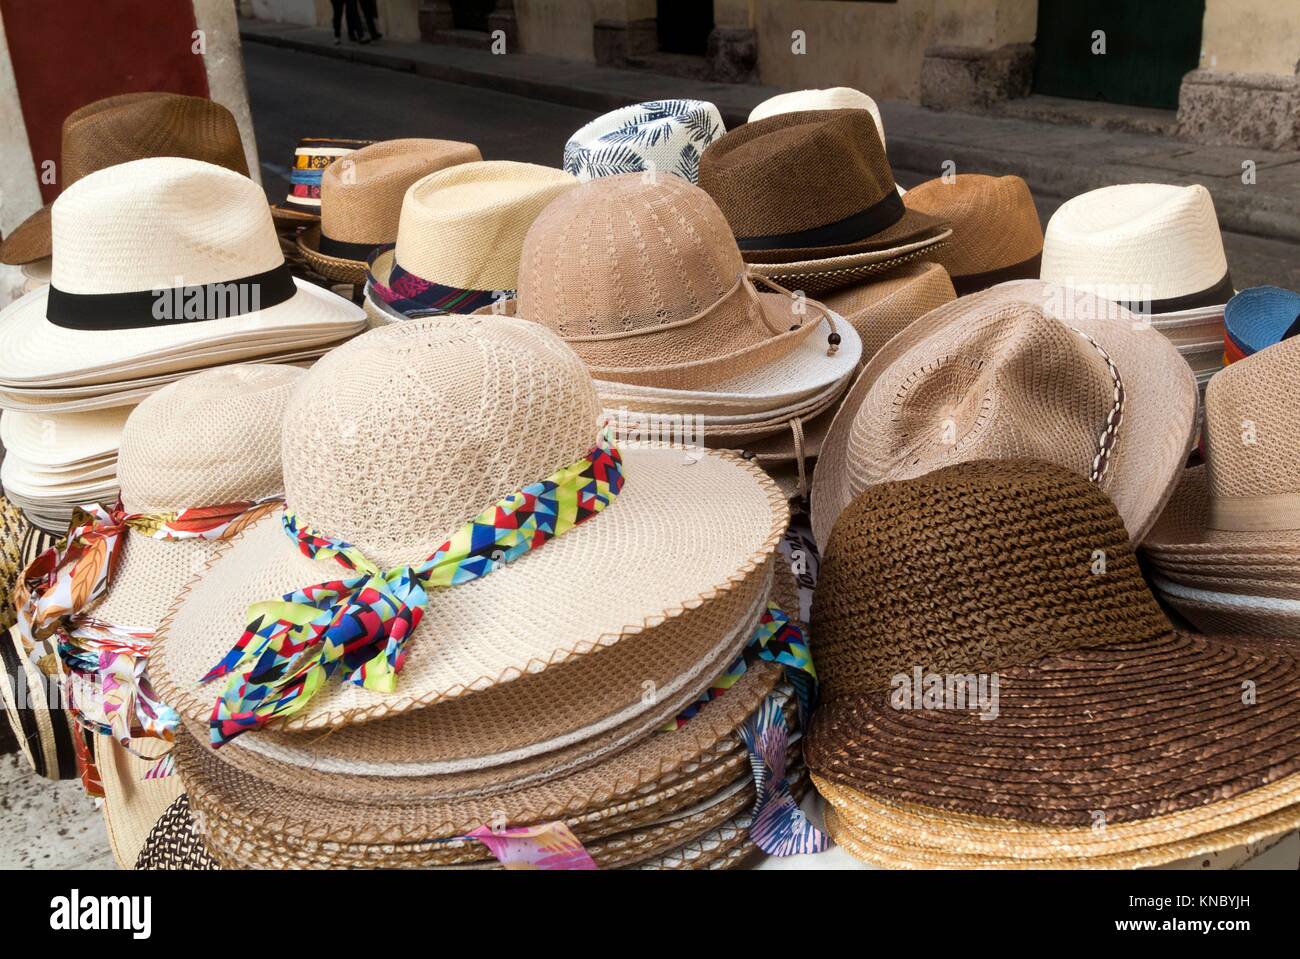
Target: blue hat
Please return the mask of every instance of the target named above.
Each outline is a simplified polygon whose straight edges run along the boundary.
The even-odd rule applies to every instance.
[[[1225,338],[1225,363],[1234,362],[1288,338],[1300,331],[1300,293],[1271,286],[1258,286],[1241,291],[1230,299],[1224,310]]]

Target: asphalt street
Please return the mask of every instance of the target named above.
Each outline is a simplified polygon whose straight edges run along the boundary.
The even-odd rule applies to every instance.
[[[288,188],[288,166],[298,139],[303,136],[332,136],[380,139],[423,136],[477,143],[485,159],[508,159],[559,166],[566,139],[596,113],[477,87],[455,84],[371,66],[250,42],[243,45],[248,87],[266,192],[273,201],[283,198]],[[1224,240],[1233,281],[1238,289],[1265,283],[1300,289],[1300,250],[1292,243],[1225,232]],[[1043,224],[1065,198],[1040,195],[1035,198]],[[940,172],[897,170],[897,180],[908,188]]]

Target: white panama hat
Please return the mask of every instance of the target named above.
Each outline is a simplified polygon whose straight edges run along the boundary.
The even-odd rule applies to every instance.
[[[883,145],[885,141],[883,122],[878,106],[872,97],[856,89],[845,87],[835,87],[823,89],[810,89],[777,94],[754,107],[748,118],[748,122],[755,122],[782,113],[839,109],[864,109],[871,114]]]

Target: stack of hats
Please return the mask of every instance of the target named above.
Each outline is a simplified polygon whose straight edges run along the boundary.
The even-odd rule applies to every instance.
[[[295,150],[292,167],[289,172],[290,190],[284,200],[271,206],[276,228],[290,230],[320,221],[322,202],[322,183],[324,171],[335,162],[374,142],[362,139],[319,137],[301,138]]]
[[[0,414],[0,436],[6,455],[0,467],[0,480],[10,501],[20,507],[27,519],[40,528],[56,532],[66,531],[74,509],[88,502],[114,502],[118,495],[117,460],[122,431],[131,407],[125,406],[77,413],[38,413],[7,410]]]
[[[363,311],[328,292],[294,278],[285,263],[261,189],[245,176],[198,160],[161,157],[123,163],[88,175],[63,192],[52,208],[54,256],[51,284],[26,295],[0,313],[0,407],[42,413],[77,412],[133,404],[160,387],[200,368],[253,359],[286,363],[311,361],[364,327]]]
[[[646,178],[633,174],[597,179],[559,197],[537,219],[524,242],[515,311],[561,336],[588,365],[608,419],[622,434],[716,448],[749,450],[773,462],[812,457],[803,423],[829,419],[858,365],[862,347],[857,331],[821,305],[748,271],[723,214],[703,190],[675,177]]]
[[[720,113],[712,103],[695,100],[663,100],[632,105],[602,115],[575,132],[564,148],[563,169],[584,182],[594,178],[630,173],[667,173],[698,183],[700,158],[706,148],[726,132]]]
[[[1202,185],[1181,186],[1145,183],[1110,186],[1074,197],[1060,206],[1048,223],[1043,246],[1041,278],[1122,305],[1171,339],[1193,370],[1202,393],[1210,377],[1223,366],[1224,307],[1234,293],[1211,193]]]
[[[750,763],[764,762],[763,792],[806,850],[820,838],[795,811],[802,766],[784,734],[809,695],[807,672],[773,665],[809,663],[799,630],[769,605],[788,508],[773,483],[754,465],[725,452],[684,459],[679,449],[616,447],[598,428],[600,406],[590,376],[574,353],[545,328],[513,317],[420,318],[371,331],[326,356],[308,372],[289,401],[282,434],[286,507],[251,524],[192,579],[160,625],[149,669],[158,696],[180,713],[175,758],[208,851],[222,866],[420,866],[513,863],[701,868],[728,863],[761,835],[743,829],[756,802]],[[394,417],[422,427],[393,442]]]
[[[1300,292],[1269,286],[1259,286],[1240,291],[1229,300],[1224,311],[1224,364],[1228,365],[1293,336],[1300,331]]]
[[[1187,468],[1171,501],[1143,545],[1159,597],[1198,629],[1300,639],[1300,517],[1295,506],[1300,500],[1300,434],[1294,414],[1300,399],[1300,341],[1292,337],[1234,363],[1212,379],[1206,391],[1203,442],[1205,463]]]
[[[837,519],[825,551],[812,615],[822,695],[803,753],[827,806],[826,825],[833,838],[853,855],[877,866],[903,868],[1075,868],[1155,866],[1240,845],[1294,829],[1300,820],[1300,661],[1296,644],[1276,639],[1211,636],[1175,632],[1142,579],[1125,524],[1106,493],[1087,478],[1055,464],[1026,460],[984,460],[947,467],[918,478],[870,486]]]
[[[408,188],[402,202],[395,246],[375,251],[370,259],[364,307],[372,328],[414,317],[448,314],[466,314],[501,303],[517,288],[523,239],[538,215],[553,199],[578,186],[578,180],[566,172],[538,165],[508,161],[462,162],[418,180]]]

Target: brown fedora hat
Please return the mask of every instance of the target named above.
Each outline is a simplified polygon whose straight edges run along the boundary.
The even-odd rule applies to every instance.
[[[700,183],[724,212],[746,261],[787,282],[792,276],[828,272],[860,263],[884,264],[906,253],[939,242],[947,231],[943,221],[906,207],[900,197],[879,135],[869,112],[862,110],[828,110],[781,114],[736,128],[709,146],[701,158]]]
[[[96,101],[69,114],[63,124],[59,174],[61,191],[91,173],[115,165],[148,157],[171,156],[200,160],[222,166],[246,176],[249,172],[241,138],[234,117],[226,107],[207,99],[167,93],[145,92],[116,96]],[[50,211],[53,204],[47,204],[20,224],[0,245],[0,262],[17,266],[52,255]]]
[[[363,283],[366,279],[368,258],[375,248],[396,242],[403,199],[410,186],[425,176],[454,165],[482,160],[479,148],[469,143],[431,139],[410,138],[378,142],[361,148],[327,167],[321,177],[320,224],[310,226],[297,237],[298,249],[315,271],[336,282]]]
[[[1205,834],[1294,805],[1300,794],[1300,667],[1296,644],[1273,639],[1195,635],[1175,632],[1144,582],[1124,524],[1105,492],[1071,470],[1043,462],[986,460],[950,466],[919,478],[871,487],[840,517],[822,561],[812,613],[822,697],[804,746],[812,773],[875,800],[933,810],[968,838],[978,834],[969,817],[1004,826],[1003,855],[1014,855],[1021,838],[1010,826],[1071,828],[1098,841],[1088,855],[1107,851],[1105,842],[1140,824],[1182,813],[1178,825],[1151,837],[1154,844]],[[958,695],[953,678],[970,681],[977,704]],[[1247,679],[1258,695],[1242,697]]]
[[[936,178],[911,189],[903,196],[907,208],[949,221],[954,234],[947,244],[928,258],[948,269],[957,295],[965,295],[1008,280],[1039,278],[1044,236],[1033,198],[1025,181],[1014,175],[997,177],[980,174],[960,174],[951,179]]]

